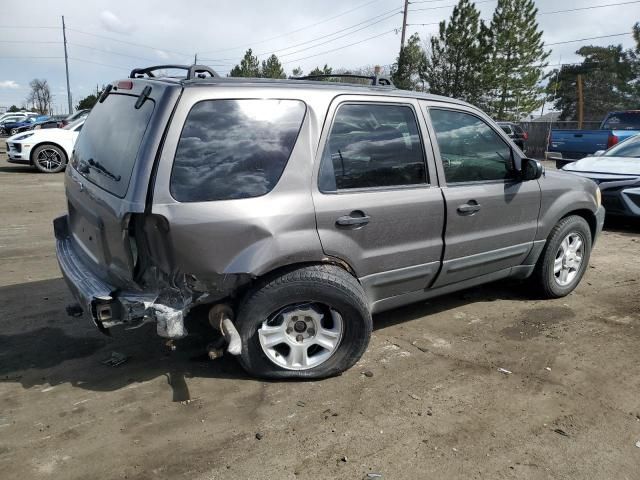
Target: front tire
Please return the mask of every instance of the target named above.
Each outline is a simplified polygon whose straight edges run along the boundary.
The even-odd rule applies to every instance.
[[[57,173],[62,171],[66,167],[67,159],[65,152],[60,148],[55,145],[49,144],[41,145],[34,149],[32,156],[32,161],[37,170],[43,173]]]
[[[239,358],[241,364],[248,373],[262,378],[297,378],[316,379],[337,375],[354,365],[366,350],[372,330],[372,322],[364,291],[356,279],[341,268],[331,265],[315,265],[291,270],[280,275],[265,279],[247,294],[239,310],[237,325],[242,341],[242,352]]]
[[[542,295],[546,298],[561,298],[572,292],[580,282],[585,272],[589,262],[592,245],[591,230],[586,220],[582,216],[572,215],[563,219],[554,227],[549,236],[533,277],[540,289]]]

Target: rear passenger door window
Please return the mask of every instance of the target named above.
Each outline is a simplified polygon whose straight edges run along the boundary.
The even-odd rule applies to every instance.
[[[460,111],[439,109],[430,109],[430,115],[437,141],[447,183],[483,182],[487,181],[508,180],[514,178],[512,152],[508,144],[484,121],[477,116]]]
[[[413,108],[407,105],[363,103],[361,104],[343,104],[338,109],[325,145],[319,175],[319,189],[324,193],[350,190],[419,185],[425,185],[427,181],[425,159],[417,122]]]
[[[197,103],[188,114],[176,151],[170,182],[170,190],[173,197],[180,202],[199,202],[257,197],[269,193],[279,181],[296,142],[306,111],[306,105],[300,100],[240,99],[236,100],[208,100]]]

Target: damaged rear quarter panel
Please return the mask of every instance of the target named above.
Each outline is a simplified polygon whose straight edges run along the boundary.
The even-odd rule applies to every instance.
[[[322,261],[323,254],[316,228],[310,181],[319,134],[324,116],[318,119],[316,112],[324,112],[332,97],[324,92],[302,92],[298,99],[294,94],[285,98],[305,100],[307,111],[295,146],[279,181],[273,190],[264,196],[253,198],[186,203],[177,202],[170,194],[170,178],[173,161],[184,122],[192,106],[199,101],[214,99],[267,98],[282,98],[282,90],[261,86],[254,88],[226,89],[222,92],[212,89],[186,89],[175,112],[160,159],[154,190],[152,213],[164,217],[169,227],[166,238],[174,260],[174,271],[192,275],[204,283],[214,283],[219,275],[242,274],[258,276],[284,265],[300,262]]]

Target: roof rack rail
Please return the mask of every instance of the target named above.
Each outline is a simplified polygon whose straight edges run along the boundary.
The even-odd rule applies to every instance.
[[[394,86],[392,81],[387,77],[376,75],[371,76],[351,74],[321,74],[317,75],[310,75],[298,77],[290,77],[290,79],[297,80],[310,80],[330,78],[344,78],[365,79],[370,80],[372,86]]]
[[[187,71],[186,79],[189,80],[197,78],[205,78],[207,75],[211,77],[220,77],[214,70],[207,66],[199,65],[157,65],[144,68],[139,68],[133,69],[130,73],[129,78],[142,78],[146,75],[151,78],[156,77],[153,73],[154,71],[166,69],[179,69]]]

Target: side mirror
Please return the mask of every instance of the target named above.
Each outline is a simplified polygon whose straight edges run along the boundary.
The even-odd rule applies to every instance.
[[[523,181],[537,180],[537,179],[541,178],[544,173],[544,167],[541,162],[534,159],[526,158],[522,158],[521,163],[522,168],[521,171],[521,177]]]

